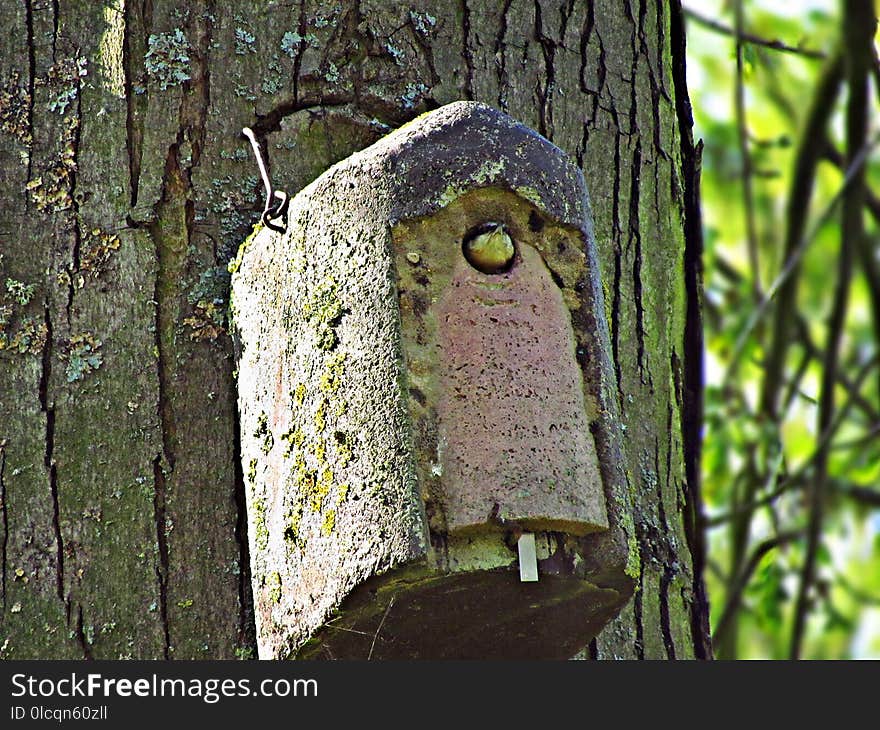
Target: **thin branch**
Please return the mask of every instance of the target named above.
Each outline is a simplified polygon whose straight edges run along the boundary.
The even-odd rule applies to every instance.
[[[756,35],[731,28],[690,8],[684,8],[685,16],[712,31],[737,38],[738,40],[777,51],[799,55],[808,58],[821,60],[827,57],[824,52],[808,48],[791,46],[779,40],[769,40]]]
[[[728,576],[721,566],[718,561],[711,557],[709,557],[706,562],[707,567],[718,580],[725,584],[728,583]]]
[[[861,385],[860,375],[857,375],[855,380],[851,380],[846,373],[839,371],[837,375],[839,385],[845,389],[853,401],[853,405],[857,406],[868,418],[870,422],[880,421],[880,411],[863,396],[860,391]],[[809,334],[809,329],[803,315],[799,313],[797,317],[798,339],[812,359],[821,359],[822,353]],[[870,367],[873,359],[869,358],[863,362],[861,367]]]
[[[778,472],[781,460],[775,463],[765,480],[765,490],[774,487],[769,493],[740,505],[724,513],[707,519],[705,524],[708,528],[720,526],[743,514],[749,513],[762,506],[771,504],[780,496],[795,487],[803,486],[808,471],[816,462],[822,453],[829,449],[831,441],[844,421],[850,409],[857,401],[861,387],[874,366],[880,362],[880,354],[875,354],[864,363],[847,393],[847,399],[843,406],[837,411],[833,420],[822,434],[812,454],[794,471],[777,484]]]
[[[778,487],[778,478],[784,455],[781,447],[766,478],[764,488],[773,490],[758,499],[753,499],[746,503],[738,505],[724,513],[706,519],[705,524],[706,528],[711,528],[723,525],[742,515],[753,512],[758,507],[769,504],[786,491],[792,487],[789,483]]]
[[[861,448],[868,444],[877,444],[877,435],[880,435],[880,421],[871,426],[868,432],[861,436],[845,441],[837,443],[830,447],[833,450],[848,450]]]
[[[822,459],[827,455],[832,439],[844,421],[856,399],[855,395],[861,388],[867,376],[880,360],[880,353],[876,353],[863,363],[857,376],[852,389],[847,394],[847,399],[842,407],[832,414],[830,422],[825,424],[813,453],[791,474],[786,478],[784,482],[796,481],[805,476],[810,468],[815,466],[817,470]],[[823,371],[823,392],[820,396],[820,411],[822,407],[822,395],[825,395],[825,386],[833,390],[833,381],[825,379],[827,374]],[[820,413],[820,428],[823,420]],[[828,374],[833,378],[835,373]]]
[[[875,89],[879,99],[880,97],[880,54],[878,54],[876,47],[874,47],[872,57],[873,61],[871,71],[874,79]]]
[[[803,536],[803,529],[781,533],[760,543],[755,549],[734,583],[731,587],[725,605],[713,634],[713,644],[717,646],[722,642],[734,616],[738,613],[743,593],[763,557],[772,550],[799,539]]]
[[[872,313],[872,321],[876,341],[880,342],[880,268],[875,257],[874,245],[868,236],[862,235],[859,250],[859,256],[866,282],[869,290]],[[866,207],[876,222],[880,223],[880,201],[866,186],[863,193]],[[824,140],[824,146],[823,155],[839,168],[843,168],[845,160],[826,136]]]
[[[337,631],[341,631],[366,636],[373,636],[373,634],[366,632],[358,630],[351,629],[344,627],[340,626],[336,626],[329,624],[324,624],[329,628]]]
[[[380,622],[373,637],[373,638],[367,659],[371,659],[374,649],[377,640],[386,619],[394,603],[395,596],[392,596],[387,606]]]
[[[734,0],[736,26],[735,47],[736,62],[735,85],[735,114],[742,171],[742,180],[743,202],[746,226],[747,248],[752,277],[752,287],[756,302],[760,302],[763,297],[760,272],[759,247],[754,205],[753,178],[753,168],[749,144],[749,135],[746,118],[745,98],[744,66],[742,32],[744,22],[743,5],[744,0]]]
[[[782,274],[788,271],[791,277],[775,286],[779,293],[772,326],[772,336],[768,350],[760,402],[760,411],[772,417],[776,416],[786,353],[791,338],[792,318],[796,310],[798,250],[804,247],[804,236],[818,163],[821,157],[821,147],[814,141],[824,136],[838,95],[843,75],[843,56],[839,53],[823,68],[796,151],[786,209],[786,225]],[[768,293],[768,301],[774,295]]]
[[[824,158],[841,170],[845,168],[845,160],[843,154],[841,154],[826,136],[822,153]],[[870,190],[866,190],[866,204],[867,208],[875,222],[880,224],[880,198]],[[878,78],[878,84],[880,84],[880,78]]]
[[[841,186],[814,224],[807,235],[802,238],[787,261],[785,266],[767,291],[764,299],[753,311],[736,341],[731,358],[723,380],[722,389],[726,388],[738,369],[746,343],[755,327],[764,317],[779,290],[792,275],[806,251],[821,229],[830,219],[853,179],[863,168],[867,158],[880,141],[880,132],[861,149],[849,166]]]
[[[860,165],[843,197],[841,241],[838,263],[838,274],[832,310],[829,320],[818,412],[818,431],[823,434],[833,422],[835,415],[834,398],[840,346],[846,317],[854,258],[861,250],[865,233],[863,216],[865,181],[864,166]],[[854,161],[866,146],[868,133],[868,73],[873,57],[873,35],[876,24],[872,0],[844,0],[844,34],[847,53],[847,81],[849,94],[846,111],[846,135],[848,160]],[[798,587],[789,656],[793,659],[800,659],[806,626],[810,592],[815,579],[815,562],[821,540],[827,472],[828,449],[823,445],[818,451],[813,478],[809,487],[809,521],[806,553]]]
[[[786,379],[786,393],[782,400],[784,411],[788,409],[795,396],[800,395],[814,403],[815,399],[809,397],[799,391],[799,385],[811,360],[821,359],[822,353],[811,338],[807,324],[802,313],[795,311],[792,315],[797,334],[794,340],[803,347],[804,353],[793,377]],[[837,372],[838,384],[854,396],[854,404],[862,410],[871,422],[880,421],[880,411],[859,393],[855,391],[854,382],[848,378],[845,372]],[[744,277],[733,265],[717,252],[714,257],[714,270],[737,287],[742,284]],[[720,327],[723,307],[707,300],[704,306],[708,312],[712,313],[715,327]],[[728,304],[734,308],[740,305],[741,301],[737,300]],[[748,402],[743,402],[744,408],[748,409]],[[726,393],[731,393],[729,384]],[[763,365],[767,366],[766,359]]]
[[[874,507],[880,507],[880,492],[872,488],[860,485],[848,484],[841,484],[838,479],[830,482],[834,492],[853,500],[863,505]]]
[[[805,376],[811,362],[815,356],[806,342],[804,345],[802,356],[793,376],[789,379],[787,392],[783,399],[783,412],[788,412],[796,396],[800,395],[803,398],[809,400],[808,396],[800,389],[801,384]],[[809,333],[805,331],[804,334],[809,342]]]
[[[783,411],[787,411],[795,396],[799,394],[799,385],[812,359],[821,359],[822,353],[811,338],[807,324],[802,313],[795,311],[793,315],[797,336],[796,342],[804,348],[804,354],[793,377],[787,381],[787,392],[783,399]],[[870,422],[880,422],[880,411],[871,404],[860,392],[854,381],[847,377],[847,373],[838,371],[838,384],[845,389],[853,399],[853,405],[857,406],[868,418]],[[716,253],[714,258],[715,270],[734,285],[738,286],[742,284],[744,276],[722,256]],[[748,403],[740,396],[743,410],[753,416]],[[719,312],[719,308],[714,308],[707,302],[707,310]],[[739,305],[739,301],[731,302],[734,307]],[[725,393],[731,393],[730,388]],[[801,393],[802,397],[808,397]]]
[[[731,502],[733,511],[739,513],[741,505],[752,502],[762,480],[756,462],[756,449],[748,449],[746,453],[746,463],[737,476]],[[744,514],[730,522],[730,576],[739,576],[746,564],[751,531],[751,514]],[[730,620],[729,628],[720,643],[715,644],[719,656],[726,659],[735,658],[737,653],[738,633],[738,615],[733,615]],[[745,484],[741,495],[738,487],[739,483]]]
[[[738,512],[753,511],[759,507],[773,503],[778,497],[787,492],[803,489],[808,483],[804,475],[798,475],[787,479],[771,493],[766,495],[748,504],[709,519],[705,523],[707,528],[711,528],[721,526],[735,517]],[[838,480],[829,480],[827,484],[829,490],[837,496],[841,496],[870,507],[880,507],[880,492],[872,488],[861,485],[845,483]]]

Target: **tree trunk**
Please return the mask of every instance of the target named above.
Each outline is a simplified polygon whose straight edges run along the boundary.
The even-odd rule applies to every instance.
[[[55,3],[21,0],[0,6],[5,32],[0,67],[0,198],[3,208],[0,271],[0,475],[2,574],[2,658],[221,658],[252,655],[253,633],[231,344],[226,331],[227,263],[260,213],[262,188],[240,128],[249,124],[264,142],[276,186],[293,194],[328,167],[425,110],[459,99],[483,100],[534,128],[576,159],[588,182],[602,269],[641,566],[635,598],[590,647],[591,657],[708,657],[698,485],[700,379],[698,162],[691,142],[680,10],[661,3],[434,2],[274,3],[155,2]]]

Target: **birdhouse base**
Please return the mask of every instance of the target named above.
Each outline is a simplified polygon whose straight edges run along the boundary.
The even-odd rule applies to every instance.
[[[515,560],[507,566],[481,570],[472,568],[469,555],[487,554],[489,538],[484,536],[476,546],[473,540],[459,540],[445,551],[454,572],[443,573],[426,567],[406,569],[375,577],[360,586],[343,603],[334,617],[327,621],[297,653],[297,659],[471,659],[476,660],[545,659],[569,659],[586,646],[616,614],[631,595],[631,585],[608,576],[590,576],[602,583],[602,587],[574,573],[575,554],[560,546],[551,556],[544,549],[538,582],[522,582]],[[515,557],[516,544],[510,551],[502,534],[494,535],[494,552],[499,558],[504,551]],[[556,540],[553,534],[541,533],[537,541],[545,546]]]

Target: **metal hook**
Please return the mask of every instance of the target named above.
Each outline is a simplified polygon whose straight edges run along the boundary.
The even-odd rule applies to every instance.
[[[266,201],[261,219],[267,227],[278,232],[284,232],[286,228],[286,219],[289,197],[285,192],[278,190],[273,190],[257,139],[254,133],[248,126],[241,130],[249,140],[255,155],[260,173],[266,192]],[[279,219],[283,220],[280,225],[274,222]],[[273,203],[273,199],[278,201]]]

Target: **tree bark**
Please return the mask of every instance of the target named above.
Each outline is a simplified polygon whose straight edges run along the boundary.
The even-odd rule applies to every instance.
[[[537,130],[576,159],[587,177],[602,268],[641,567],[635,599],[584,653],[597,658],[676,658],[709,656],[698,487],[700,384],[698,157],[691,142],[680,10],[662,3],[435,2],[237,3],[110,0],[102,4],[19,1],[0,6],[5,32],[0,60],[0,199],[3,210],[0,270],[0,544],[2,567],[1,657],[221,658],[252,655],[253,633],[231,347],[225,324],[227,264],[262,209],[262,187],[240,129],[250,125],[264,143],[275,185],[293,194],[331,165],[424,111],[461,98],[484,101]]]

